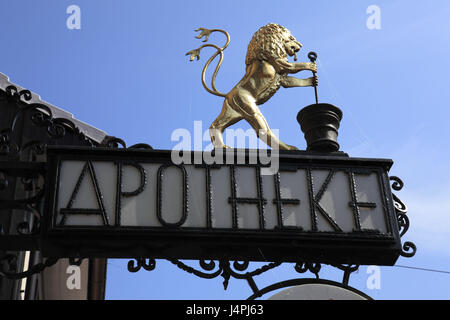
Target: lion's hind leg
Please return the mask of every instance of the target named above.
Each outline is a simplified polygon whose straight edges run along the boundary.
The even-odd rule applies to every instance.
[[[279,140],[277,136],[273,132],[270,128],[266,120],[262,114],[259,110],[255,110],[255,111],[252,115],[245,118],[250,124],[252,126],[258,137],[260,139],[269,146],[273,149],[277,149],[278,148],[284,150],[298,150],[295,146],[288,145]]]
[[[220,115],[214,120],[210,127],[209,131],[211,140],[215,148],[230,148],[224,144],[223,137],[223,133],[226,128],[234,124],[243,119],[242,115],[241,115],[231,108],[226,98],[225,100]]]

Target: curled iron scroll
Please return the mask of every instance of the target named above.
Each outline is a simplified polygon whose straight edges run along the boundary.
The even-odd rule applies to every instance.
[[[407,207],[394,193],[393,196],[394,205],[396,213],[399,231],[400,237],[401,237],[408,231],[410,223],[407,214]],[[407,240],[402,246],[402,250],[400,253],[401,256],[406,257],[413,257],[418,249],[415,244]],[[391,186],[393,190],[399,191],[403,188],[404,184],[400,178],[395,176],[391,176],[389,180],[393,181]]]
[[[319,273],[321,269],[321,264],[319,263],[299,262],[295,264],[294,268],[296,272],[300,273],[304,273],[308,271],[309,271],[314,274],[317,279],[319,279]]]
[[[29,267],[27,271],[21,272],[15,272],[16,266],[16,261],[17,257],[12,254],[8,254],[0,258],[0,276],[10,279],[14,279],[16,280],[28,277],[32,275],[43,271],[44,269],[53,265],[60,259],[56,258],[50,258],[46,259],[43,263],[39,263],[35,265]]]
[[[137,272],[142,268],[147,271],[151,271],[155,269],[156,265],[156,263],[155,259],[148,259],[148,264],[145,258],[138,258],[134,260],[129,260],[127,266],[129,272],[133,272],[133,273]]]

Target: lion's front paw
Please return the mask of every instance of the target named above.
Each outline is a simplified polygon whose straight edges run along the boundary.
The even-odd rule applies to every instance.
[[[308,63],[308,70],[309,70],[313,72],[317,72],[317,67],[316,63]]]

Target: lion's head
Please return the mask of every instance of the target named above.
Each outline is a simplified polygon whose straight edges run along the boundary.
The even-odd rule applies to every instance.
[[[253,36],[248,46],[246,58],[246,64],[249,65],[253,63],[255,59],[258,60],[266,60],[283,58],[287,58],[287,55],[293,56],[296,61],[296,52],[299,51],[302,46],[292,35],[288,29],[278,24],[271,23],[260,28]]]

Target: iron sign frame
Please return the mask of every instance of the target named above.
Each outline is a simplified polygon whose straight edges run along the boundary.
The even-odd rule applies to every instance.
[[[390,187],[388,172],[394,161],[387,159],[375,159],[351,158],[341,152],[326,155],[318,153],[301,151],[292,151],[280,152],[280,170],[289,170],[298,167],[347,169],[378,172],[379,183],[383,192],[383,205],[389,232],[380,234],[362,232],[358,235],[333,232],[314,232],[285,229],[273,230],[259,230],[195,228],[173,226],[157,227],[121,227],[114,226],[90,227],[56,226],[53,220],[56,208],[55,201],[58,190],[59,165],[61,161],[66,160],[133,162],[152,162],[164,165],[171,165],[171,151],[163,150],[69,147],[47,147],[47,195],[42,226],[42,251],[45,256],[60,257],[153,258],[160,259],[194,259],[297,262],[302,261],[311,261],[330,264],[360,264],[393,265],[402,253],[397,213]],[[252,151],[246,150],[246,156]]]

